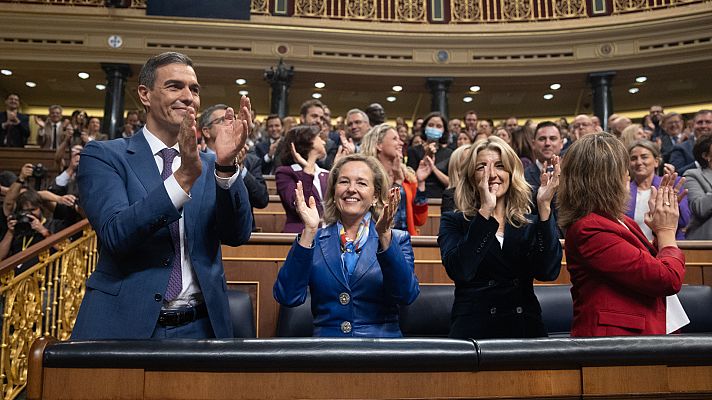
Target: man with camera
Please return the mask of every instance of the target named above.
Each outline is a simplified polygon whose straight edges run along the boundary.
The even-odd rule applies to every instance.
[[[51,235],[49,228],[46,225],[47,220],[43,217],[41,208],[42,200],[38,193],[32,190],[28,190],[18,195],[16,203],[16,210],[7,218],[7,231],[0,243],[0,261],[6,258],[22,251]],[[37,262],[26,262],[17,267],[16,275]]]

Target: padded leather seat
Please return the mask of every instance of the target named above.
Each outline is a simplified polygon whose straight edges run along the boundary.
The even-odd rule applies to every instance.
[[[311,311],[311,300],[310,295],[308,292],[304,303],[295,307],[287,307],[280,305],[277,323],[277,328],[276,337],[309,337],[313,336],[313,317]]]
[[[559,285],[535,285],[534,290],[542,309],[542,319],[550,337],[569,337],[573,318],[573,304],[570,291],[571,289],[571,284],[563,284]]]
[[[454,299],[455,285],[437,284],[434,285],[420,284],[420,293],[414,302],[409,305],[400,306],[400,313],[399,317],[401,331],[404,337],[447,337],[449,333],[451,312]]]
[[[234,335],[235,338],[255,338],[256,336],[254,321],[253,307],[251,298],[247,292],[233,289],[227,291],[230,311],[230,317],[233,325]]]
[[[681,329],[681,333],[689,334],[694,333],[712,333],[712,287],[704,285],[683,285],[681,291],[677,294],[691,322]]]

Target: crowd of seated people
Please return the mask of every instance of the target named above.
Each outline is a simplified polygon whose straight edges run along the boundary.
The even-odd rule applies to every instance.
[[[617,230],[613,242],[639,240],[634,245],[646,251],[644,260],[628,259],[629,265],[665,268],[668,285],[650,293],[656,305],[678,290],[684,271],[684,260],[674,244],[675,239],[712,240],[712,110],[699,110],[686,125],[685,116],[654,105],[639,124],[615,113],[609,118],[605,135],[599,119],[587,114],[538,123],[510,117],[500,121],[480,118],[474,110],[452,120],[435,111],[409,122],[401,118],[389,125],[384,107],[376,103],[353,109],[332,120],[328,106],[314,99],[302,105],[299,120],[270,115],[260,122],[256,117],[249,147],[238,157],[253,208],[268,206],[267,187],[262,175],[274,175],[278,194],[287,218],[282,232],[300,233],[274,286],[275,298],[288,307],[303,302],[307,286],[311,289],[316,334],[397,336],[397,305],[412,302],[418,291],[409,236],[417,235],[428,216],[428,199],[443,199],[439,238],[443,264],[456,286],[451,337],[543,337],[540,308],[532,289],[533,280],[556,280],[563,254],[558,239],[564,237],[574,289],[574,307],[582,313],[573,332],[579,335],[660,333],[660,314],[653,325],[618,326],[615,314],[606,314],[612,328],[602,329],[591,322],[600,305],[585,302],[589,293],[606,293],[620,283],[612,269],[611,282],[589,262],[591,250],[580,244],[591,231],[576,220],[603,218]],[[75,178],[83,145],[89,141],[131,136],[142,128],[141,112],[127,112],[125,125],[111,136],[101,132],[100,120],[78,109],[67,119],[60,105],[51,105],[46,116],[35,116],[37,146],[55,151],[60,172],[43,191],[32,190],[33,163],[26,164],[15,177],[11,172],[0,175],[4,217],[0,223],[0,261],[80,219]],[[593,161],[588,164],[576,154],[592,155],[597,144],[613,140],[606,150],[618,157],[621,149],[625,149],[625,191],[618,193],[622,208],[595,205],[598,188],[590,188],[591,211],[573,218],[572,210],[585,211],[572,198],[586,191],[571,191],[571,182],[559,189],[559,174],[573,176],[584,167],[589,175],[606,176]],[[6,111],[1,114],[0,146],[23,147],[30,140],[28,115],[21,114],[19,96],[10,93],[5,99]],[[211,126],[224,115],[225,104],[206,108],[199,119],[202,151],[211,152]],[[364,308],[373,314],[360,316],[348,327],[339,325],[336,301]],[[378,277],[351,285],[351,277],[364,261],[374,261]],[[18,233],[20,215],[29,222],[30,231]],[[642,301],[634,296],[620,296],[620,305]],[[324,274],[338,264],[342,280]],[[319,247],[332,258],[324,259],[314,249]],[[563,223],[557,210],[566,210]]]

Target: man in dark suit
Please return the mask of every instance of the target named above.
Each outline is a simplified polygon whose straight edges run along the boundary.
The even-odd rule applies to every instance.
[[[27,142],[30,133],[28,116],[19,112],[20,99],[19,94],[11,93],[5,98],[6,111],[0,113],[0,147],[23,147]]]
[[[559,156],[563,146],[563,142],[559,128],[554,122],[548,121],[543,121],[536,126],[535,133],[534,147],[536,159],[535,162],[525,169],[524,173],[526,182],[532,187],[532,200],[533,204],[537,204],[536,198],[538,190],[541,184],[541,174],[543,170],[545,161],[551,166],[551,161],[554,156]],[[557,218],[556,205],[556,197],[552,201],[552,209],[554,217]]]
[[[241,175],[248,192],[250,205],[254,208],[262,209],[268,206],[269,200],[269,194],[262,173],[262,164],[259,158],[255,154],[247,152],[246,145],[238,155],[237,160],[238,165],[242,165],[241,171]],[[199,122],[200,131],[207,146],[205,152],[215,154],[215,142],[219,125],[224,119],[228,106],[224,104],[216,104],[205,109],[201,114]],[[252,232],[256,230],[253,217]]]
[[[196,138],[196,113],[200,105],[200,87],[190,59],[183,54],[170,52],[151,57],[139,73],[138,96],[147,111],[147,122],[144,128],[132,138],[89,142],[81,156],[78,174],[81,204],[100,241],[99,258],[96,269],[86,282],[87,289],[74,326],[72,339],[229,338],[232,334],[225,277],[221,257],[221,244],[236,246],[246,242],[250,236],[251,217],[247,191],[234,161],[249,134],[250,101],[243,96],[239,113],[229,108],[217,128],[214,155],[198,152]]]
[[[694,121],[694,135],[684,142],[674,145],[670,153],[670,163],[674,165],[677,173],[681,175],[690,168],[699,168],[695,161],[692,150],[696,141],[701,139],[703,136],[712,134],[712,110],[700,110],[695,114]]]
[[[274,170],[276,169],[275,157],[277,148],[283,135],[283,124],[281,118],[276,114],[270,114],[265,121],[267,132],[266,136],[254,146],[255,154],[261,161],[262,174],[274,174]]]

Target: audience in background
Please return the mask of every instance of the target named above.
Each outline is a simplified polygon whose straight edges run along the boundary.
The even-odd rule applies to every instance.
[[[684,175],[687,180],[684,187],[688,190],[688,200],[692,216],[689,226],[687,227],[686,238],[694,240],[712,240],[712,135],[705,135],[698,140],[693,150],[693,155],[700,168],[689,168]]]
[[[408,156],[407,165],[414,170],[420,169],[421,163],[424,163],[428,171],[428,176],[426,180],[426,194],[427,198],[438,198],[442,197],[442,191],[449,185],[448,170],[449,158],[453,150],[447,147],[448,143],[447,119],[440,112],[432,112],[425,117],[423,122],[424,132],[421,136],[424,141],[423,145],[411,146],[408,150]]]
[[[645,217],[649,210],[649,204],[653,187],[658,188],[662,182],[662,178],[656,174],[661,160],[660,153],[655,144],[646,139],[631,142],[628,147],[630,183],[630,198],[625,214],[636,222],[649,241],[654,239],[652,230],[645,222]],[[682,185],[685,181],[679,178],[673,184],[681,199],[679,203],[679,216],[676,234],[676,240],[685,240],[685,230],[690,220],[690,210],[688,206],[688,199],[684,197]],[[674,171],[674,167],[668,165],[666,172],[671,175]]]
[[[670,162],[676,169],[679,174],[684,174],[688,169],[700,167],[696,163],[693,153],[693,148],[696,142],[702,139],[702,137],[712,134],[712,110],[699,110],[694,117],[694,134],[686,140],[674,145],[670,153]]]
[[[263,137],[261,141],[256,144],[254,148],[255,155],[261,160],[262,166],[262,174],[273,174],[276,168],[275,163],[275,159],[278,147],[281,141],[283,134],[283,126],[281,118],[276,114],[272,114],[267,117],[265,122],[266,126],[267,134]]]

